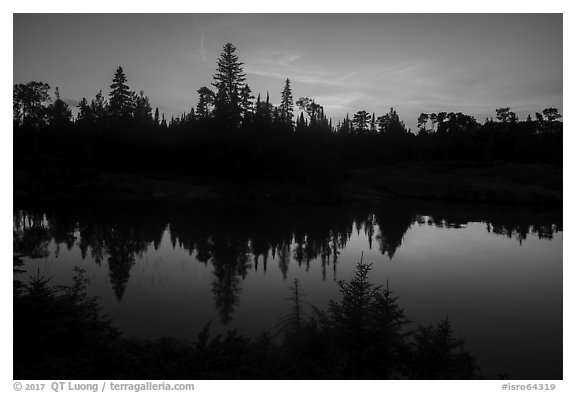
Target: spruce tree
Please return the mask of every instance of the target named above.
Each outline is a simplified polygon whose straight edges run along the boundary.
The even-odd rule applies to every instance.
[[[122,67],[118,67],[111,85],[111,91],[109,95],[109,109],[112,122],[117,123],[126,121],[131,118],[133,110],[134,97],[127,84],[127,79]]]
[[[254,97],[248,84],[245,84],[242,88],[240,94],[241,99],[240,104],[242,112],[242,123],[245,125],[251,122],[254,112],[254,102],[253,104]]]
[[[234,54],[236,50],[235,46],[230,43],[226,43],[223,48],[223,51],[220,56],[217,63],[217,71],[213,78],[214,82],[211,84],[217,89],[215,97],[215,114],[216,118],[223,122],[227,127],[236,128],[239,124],[243,114],[242,101],[241,93],[244,87],[245,77],[246,76],[243,72],[243,63],[239,62],[238,56]]]
[[[160,126],[159,109],[160,108],[156,107],[154,115],[154,121],[153,123],[156,128]]]
[[[281,95],[281,101],[279,109],[280,117],[282,123],[286,124],[290,131],[293,129],[293,106],[294,104],[290,84],[290,80],[286,79],[284,88]]]

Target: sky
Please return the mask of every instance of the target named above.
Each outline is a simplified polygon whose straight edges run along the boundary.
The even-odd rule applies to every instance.
[[[482,123],[486,117],[495,117],[495,108],[510,107],[523,120],[529,114],[554,106],[563,113],[562,44],[563,14],[13,14],[13,82],[42,81],[59,88],[61,97],[74,106],[83,97],[91,100],[100,89],[107,95],[116,67],[123,66],[130,88],[136,91],[144,90],[153,105],[168,117],[189,111],[198,101],[197,89],[212,83],[217,60],[226,42],[234,44],[254,95],[269,93],[272,104],[278,105],[285,79],[290,78],[294,98],[309,97],[324,107],[326,115],[336,123],[345,116],[363,110],[381,116],[393,106],[408,127],[415,131],[418,114],[425,112],[461,112],[472,115]]]

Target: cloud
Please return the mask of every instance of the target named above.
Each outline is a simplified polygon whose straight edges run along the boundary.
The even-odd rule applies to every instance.
[[[398,86],[400,81],[411,82],[417,74],[427,63],[420,61],[407,61],[383,66],[379,65],[363,65],[351,69],[349,64],[339,70],[337,66],[328,71],[316,64],[310,64],[305,57],[298,53],[282,50],[262,51],[245,63],[245,71],[250,74],[276,79],[288,78],[292,81],[305,84],[349,90],[366,89],[374,91],[378,91],[382,94],[391,94],[392,90],[391,86]]]
[[[205,46],[205,36],[201,27],[200,26],[199,22],[197,17],[195,15],[194,20],[194,24],[197,30],[199,31],[200,35],[200,45],[199,52],[201,57],[203,61],[208,61],[207,52]]]

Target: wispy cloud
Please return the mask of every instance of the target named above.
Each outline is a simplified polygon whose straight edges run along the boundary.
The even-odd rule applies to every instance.
[[[202,29],[200,25],[197,17],[195,15],[194,20],[194,24],[196,28],[200,34],[200,45],[199,52],[201,57],[203,61],[208,61],[207,52],[205,46],[205,36]]]
[[[290,78],[294,82],[313,85],[319,85],[341,89],[351,89],[366,88],[383,92],[388,91],[387,83],[402,80],[412,80],[415,73],[427,65],[424,61],[412,61],[386,65],[360,65],[351,69],[348,65],[347,70],[340,70],[336,67],[329,71],[308,61],[303,55],[288,51],[276,50],[274,51],[262,51],[245,64],[245,69],[248,74],[256,75],[276,79]]]

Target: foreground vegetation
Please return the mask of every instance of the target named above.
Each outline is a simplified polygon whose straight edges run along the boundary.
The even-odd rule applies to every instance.
[[[325,311],[308,306],[300,283],[295,279],[289,299],[291,307],[287,316],[281,319],[273,333],[266,331],[256,338],[247,338],[232,330],[224,336],[211,337],[209,322],[194,343],[167,338],[152,341],[124,338],[101,313],[96,299],[86,295],[87,280],[82,270],[77,269],[72,286],[49,286],[49,279],[37,276],[26,283],[14,280],[14,379],[401,379],[472,379],[481,377],[474,359],[465,348],[462,340],[455,338],[449,320],[445,319],[434,326],[412,326],[389,287],[375,286],[368,281],[370,265],[359,262],[354,278],[348,282],[339,282],[341,297],[340,301],[331,301]],[[15,265],[22,263],[15,257]]]

